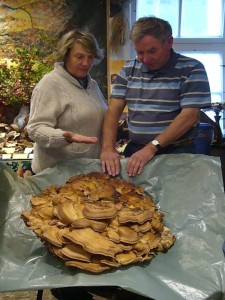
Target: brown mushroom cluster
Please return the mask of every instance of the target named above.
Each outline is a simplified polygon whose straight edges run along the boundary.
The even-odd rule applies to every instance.
[[[33,148],[34,142],[30,140],[26,128],[22,129],[21,130],[17,124],[12,124],[0,123],[0,154],[2,154],[6,153],[5,149],[8,148],[13,148],[15,149],[14,153],[23,153],[26,147]]]
[[[156,207],[151,197],[145,194],[143,189],[133,184],[117,178],[113,178],[105,174],[94,172],[93,173],[78,175],[72,177],[62,186],[53,185],[43,190],[40,196],[32,195],[31,200],[32,210],[22,212],[21,216],[25,223],[43,242],[46,245],[50,252],[64,261],[66,266],[74,267],[97,273],[117,267],[134,263],[139,263],[153,259],[158,252],[165,252],[175,243],[175,237],[169,228],[163,224],[163,214]]]

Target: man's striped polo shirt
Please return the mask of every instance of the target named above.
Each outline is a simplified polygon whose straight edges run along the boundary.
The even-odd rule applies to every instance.
[[[128,119],[129,137],[134,143],[145,144],[149,142],[156,136],[165,130],[166,128],[180,112],[184,108],[204,108],[209,107],[211,102],[210,89],[207,75],[204,67],[202,63],[195,59],[183,56],[171,50],[171,56],[169,61],[166,66],[159,70],[154,72],[150,71],[147,67],[136,59],[127,61],[118,75],[112,91],[111,98],[123,99],[126,103],[128,107]],[[179,139],[181,140],[193,137],[196,133],[195,126]]]

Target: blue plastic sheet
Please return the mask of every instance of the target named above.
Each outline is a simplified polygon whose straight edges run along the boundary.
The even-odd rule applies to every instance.
[[[125,170],[126,159],[121,159],[121,178],[143,187],[153,198],[159,209],[165,213],[164,223],[172,230],[176,237],[175,245],[166,253],[160,253],[150,262],[143,264],[138,264],[116,269],[100,274],[92,274],[79,270],[65,267],[61,261],[48,252],[39,239],[26,226],[20,216],[22,211],[30,208],[30,196],[34,193],[38,194],[44,188],[52,184],[63,185],[69,176],[96,171],[101,172],[101,165],[99,160],[80,159],[59,163],[55,167],[47,169],[39,174],[25,179],[18,176],[8,167],[0,162],[0,292],[20,290],[52,288],[74,286],[118,286],[132,292],[159,300],[177,300],[186,299],[190,300],[223,299],[225,291],[225,260],[223,251],[225,236],[225,204],[220,159],[204,155],[178,154],[180,155],[164,155],[156,157],[146,166],[144,172],[139,176],[130,179]]]

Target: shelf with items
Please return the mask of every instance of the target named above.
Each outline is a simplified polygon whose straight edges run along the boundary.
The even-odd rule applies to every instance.
[[[31,161],[33,157],[33,147],[34,143],[30,139],[27,133],[26,128],[21,129],[15,124],[10,125],[5,123],[0,123],[0,161],[6,164],[14,170],[20,176],[24,177],[32,175],[31,166]]]
[[[0,155],[7,154],[11,155],[18,154],[31,154],[34,143],[29,137],[26,128],[20,129],[18,125],[14,124],[9,125],[9,124],[4,123],[0,123]]]

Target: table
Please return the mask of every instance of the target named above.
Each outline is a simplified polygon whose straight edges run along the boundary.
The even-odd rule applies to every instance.
[[[21,178],[6,165],[0,163],[0,193],[1,197],[0,226],[0,292],[27,289],[37,289],[84,286],[118,286],[128,291],[158,300],[193,300],[218,299],[216,295],[225,293],[225,265],[223,249],[225,234],[225,205],[220,158],[203,155],[182,154],[176,155],[170,155],[156,156],[146,167],[142,175],[130,179],[125,171],[126,159],[121,160],[121,178],[142,186],[146,192],[152,195],[159,209],[165,212],[165,223],[173,232],[177,239],[175,245],[165,254],[160,254],[148,264],[131,266],[110,271],[103,274],[93,275],[77,270],[66,268],[61,261],[51,255],[29,229],[24,224],[20,217],[22,211],[29,208],[29,198],[32,193],[38,193],[44,188],[52,184],[62,184],[72,175],[94,171],[101,171],[101,164],[99,160],[78,159],[59,163],[54,167],[44,171],[39,174],[25,178]]]

